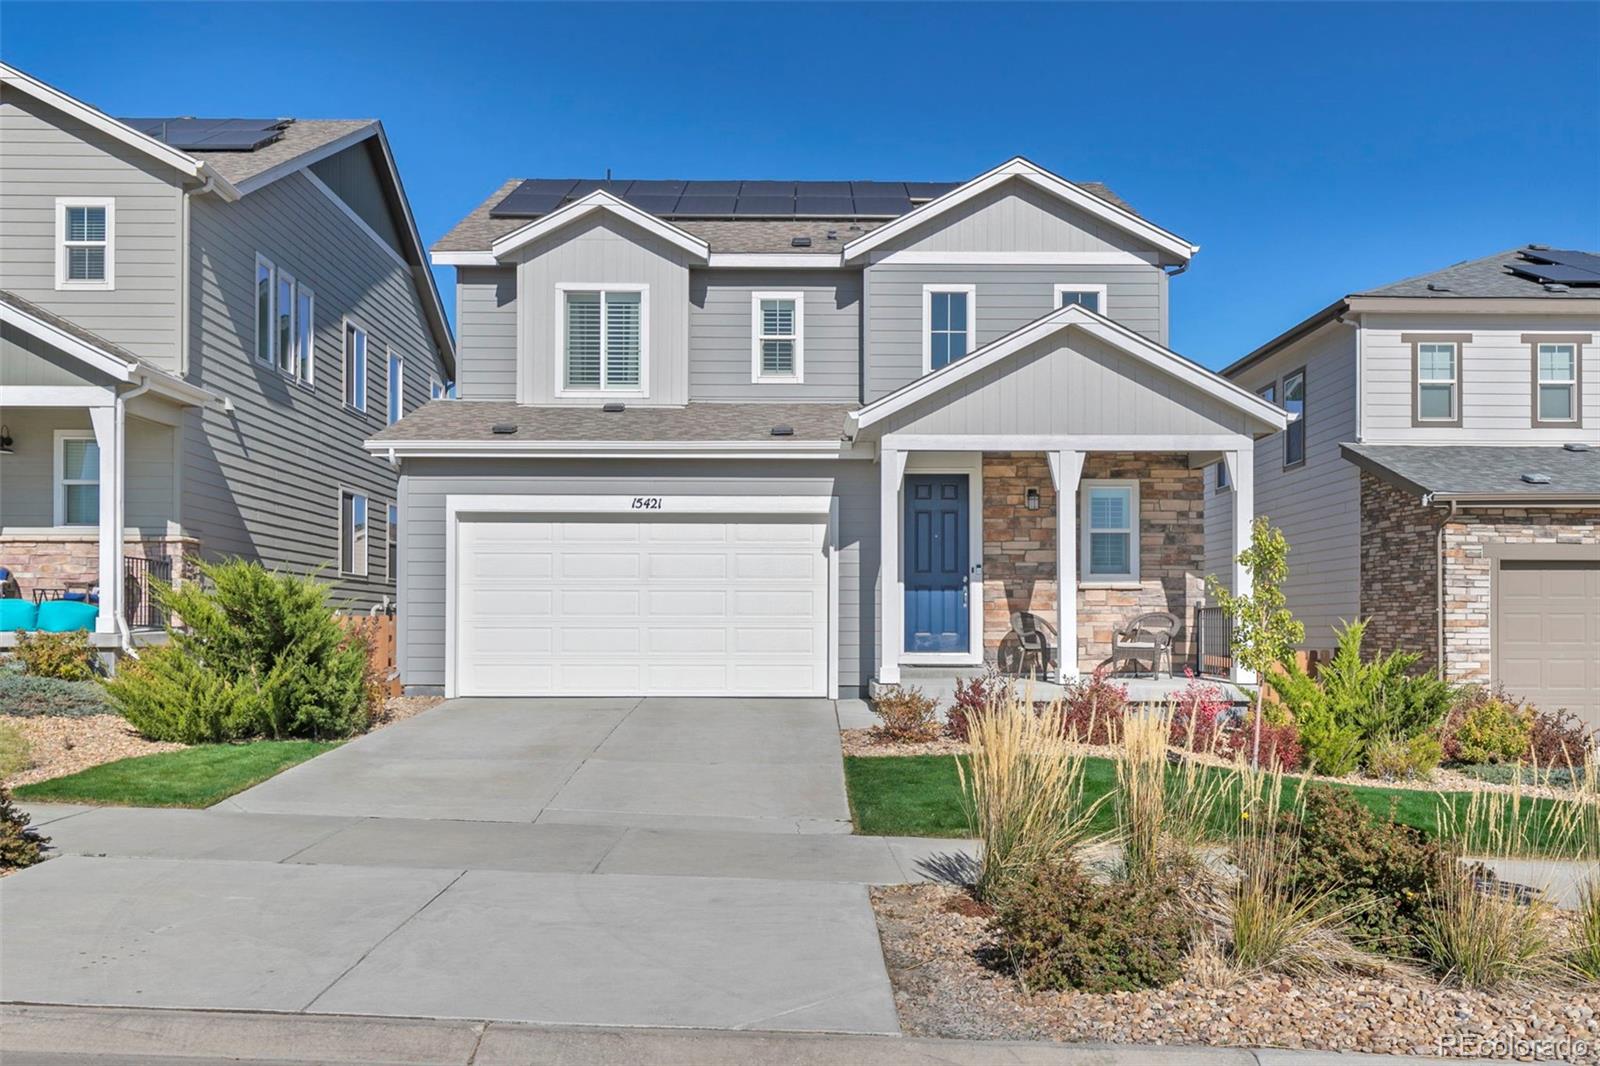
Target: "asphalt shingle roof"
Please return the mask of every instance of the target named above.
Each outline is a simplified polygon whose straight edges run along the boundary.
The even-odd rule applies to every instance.
[[[603,413],[598,402],[593,407],[536,407],[500,401],[434,400],[374,436],[374,442],[435,441],[586,441],[609,442],[656,441],[803,442],[836,441],[843,438],[846,415],[856,404],[797,403],[693,403],[681,408],[629,407],[621,413]],[[496,435],[491,428],[498,424],[516,425],[516,434]],[[774,437],[770,430],[779,424],[793,428],[793,436]]]
[[[1437,271],[1405,279],[1373,289],[1349,294],[1356,297],[1492,298],[1594,299],[1600,296],[1600,290],[1576,286],[1564,291],[1549,291],[1541,282],[1511,272],[1506,265],[1517,260],[1524,247],[1515,248],[1477,259],[1465,261]]]
[[[1559,445],[1519,446],[1467,446],[1341,444],[1344,457],[1379,477],[1420,494],[1430,494],[1440,498],[1499,495],[1524,497],[1534,503],[1540,498],[1600,497],[1600,449],[1572,452]],[[1549,484],[1532,484],[1522,480],[1523,474],[1541,474],[1549,477]]]
[[[376,128],[377,122],[372,119],[296,119],[289,122],[275,141],[254,151],[224,151],[190,148],[180,150],[212,166],[220,176],[232,184],[237,184],[364,128]]]

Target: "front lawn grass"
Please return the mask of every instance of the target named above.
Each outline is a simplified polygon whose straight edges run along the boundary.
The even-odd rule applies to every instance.
[[[157,807],[204,808],[340,745],[338,741],[281,740],[234,744],[213,744],[114,761],[60,777],[15,788],[15,798],[40,802]]]
[[[962,837],[969,835],[956,766],[958,755],[845,757],[845,771],[849,801],[857,832],[872,835],[897,836]],[[1459,810],[1465,807],[1470,793],[1437,793],[1423,790],[1329,784],[1350,792],[1377,816],[1415,827],[1431,835],[1437,831],[1439,807],[1445,796],[1452,797]],[[1105,758],[1088,758],[1085,767],[1085,797],[1089,802],[1113,790],[1117,779],[1114,761]],[[1098,811],[1093,830],[1098,832],[1113,828],[1112,806],[1108,801]],[[1555,807],[1553,801],[1523,799],[1543,820]],[[1219,810],[1219,829],[1237,817],[1237,807]]]

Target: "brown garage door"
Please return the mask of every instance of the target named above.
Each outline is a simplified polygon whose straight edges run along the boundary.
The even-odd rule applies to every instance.
[[[1496,590],[1494,648],[1494,675],[1508,690],[1544,709],[1566,708],[1594,727],[1600,727],[1600,561],[1501,561]]]

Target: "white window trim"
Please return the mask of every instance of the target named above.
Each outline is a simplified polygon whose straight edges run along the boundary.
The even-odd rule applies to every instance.
[[[64,456],[65,443],[70,440],[79,440],[97,444],[97,438],[92,429],[59,429],[54,432],[52,485],[53,489],[53,523],[55,528],[65,530],[80,530],[96,528],[98,523],[80,523],[68,524],[66,520],[66,486]],[[99,470],[97,465],[94,480],[74,479],[71,484],[94,484],[99,487]]]
[[[298,310],[296,280],[287,270],[275,270],[272,286],[273,291],[272,324],[273,364],[285,377],[295,378],[294,364],[295,350],[297,342],[297,320]],[[284,352],[278,350],[277,343],[279,335],[278,324],[282,314],[282,308],[278,306],[286,283],[289,291],[288,327],[289,354],[290,364],[288,368],[284,367]]]
[[[341,345],[341,403],[347,409],[363,413],[367,411],[367,394],[366,384],[368,371],[367,358],[372,343],[370,335],[366,329],[346,316],[341,319],[340,341]],[[360,383],[360,387],[354,391],[358,392],[359,403],[352,402],[345,387],[345,378],[350,372],[351,353],[345,344],[351,327],[367,339],[361,347],[361,364],[357,371],[356,381]]]
[[[1140,482],[1135,479],[1082,479],[1079,485],[1079,509],[1080,563],[1079,567],[1080,587],[1101,585],[1109,583],[1130,583],[1140,581]],[[1099,574],[1091,572],[1091,523],[1090,519],[1092,490],[1100,488],[1121,488],[1130,490],[1129,512],[1130,528],[1126,531],[1130,542],[1129,559],[1131,572],[1120,574]],[[1098,532],[1121,532],[1102,530]]]
[[[335,564],[341,577],[370,577],[370,561],[372,513],[371,499],[365,493],[340,485],[336,496],[336,523],[338,527],[338,540]],[[354,529],[346,527],[343,509],[343,501],[346,496],[365,500],[366,520],[366,549],[358,558],[354,551]],[[352,547],[352,570],[344,570],[344,549],[348,537]],[[352,527],[354,520],[354,508],[352,508]]]
[[[56,281],[55,288],[59,291],[72,290],[111,291],[115,289],[115,199],[110,197],[60,197],[55,200]],[[105,277],[97,280],[69,280],[68,275],[66,212],[68,207],[97,207],[105,209]]]
[[[1108,317],[1108,289],[1106,284],[1082,283],[1055,283],[1053,287],[1053,304],[1051,310],[1058,310],[1062,305],[1061,299],[1064,292],[1092,292],[1098,295],[1098,307],[1094,309],[1097,314]]]
[[[1454,425],[1459,420],[1460,386],[1462,346],[1455,341],[1419,341],[1416,348],[1417,364],[1415,374],[1417,391],[1414,400],[1416,422]],[[1422,377],[1422,349],[1427,346],[1451,348],[1452,377],[1448,379],[1426,379]],[[1424,416],[1421,401],[1423,386],[1449,385],[1451,399],[1450,410],[1448,416]]]
[[[1579,345],[1569,341],[1537,341],[1535,345],[1535,375],[1534,388],[1535,420],[1537,424],[1574,425],[1579,422],[1579,363],[1582,353]],[[1538,363],[1538,356],[1545,347],[1570,349],[1572,356],[1572,376],[1565,379],[1547,380],[1542,377],[1542,369]],[[1565,418],[1546,417],[1542,409],[1543,387],[1565,387],[1569,393],[1569,416]]]
[[[650,286],[645,283],[558,283],[554,286],[555,294],[554,315],[555,323],[554,396],[564,398],[648,398],[649,391]],[[604,297],[602,294],[601,389],[567,388],[565,381],[566,347],[565,342],[566,300],[568,292],[636,292],[640,294],[640,385],[636,388],[604,388],[606,362]]]
[[[390,346],[386,346],[386,413],[387,424],[392,425],[404,417],[404,398],[405,356]]]
[[[802,383],[804,367],[804,293],[800,291],[755,291],[751,293],[752,323],[752,384],[786,383]],[[794,302],[794,334],[790,335],[776,335],[769,337],[763,336],[761,305],[763,300],[788,300]],[[763,372],[761,355],[762,341],[769,339],[793,339],[793,371],[789,374],[768,374]]]
[[[977,309],[976,288],[975,284],[925,284],[923,288],[921,342],[923,375],[932,372],[931,359],[931,316],[932,296],[937,293],[964,293],[967,297],[967,350],[962,358],[972,354],[979,346],[976,341],[977,331]]]
[[[250,358],[258,365],[272,367],[277,366],[276,333],[277,271],[274,263],[260,253],[256,253],[251,279],[251,312],[253,324]],[[264,266],[267,272],[268,311],[267,316],[267,353],[264,359],[261,354],[261,318],[259,306],[259,294],[260,274]]]
[[[307,388],[315,388],[315,346],[316,340],[315,317],[315,291],[296,283],[295,291],[296,303],[295,323],[296,331],[294,339],[296,345],[294,378]],[[298,332],[302,317],[299,311],[299,301],[302,294],[306,299],[305,332],[306,345],[304,353],[299,350],[300,337]]]
[[[398,504],[394,500],[385,503],[385,532],[384,555],[385,579],[392,582],[397,580],[397,565],[392,565],[391,560],[398,561],[398,540],[397,536],[398,518]]]

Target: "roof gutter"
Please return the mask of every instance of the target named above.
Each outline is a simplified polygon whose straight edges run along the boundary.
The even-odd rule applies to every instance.
[[[1487,493],[1459,493],[1427,492],[1422,497],[1423,505],[1444,504],[1467,506],[1570,507],[1587,507],[1600,506],[1600,493],[1575,493],[1546,495],[1515,492]]]
[[[1347,299],[1341,299],[1322,309],[1263,344],[1219,372],[1224,377],[1229,377],[1268,357],[1281,348],[1302,338],[1329,322],[1340,317],[1351,309]]]
[[[569,458],[586,457],[675,458],[853,459],[873,457],[873,449],[858,449],[851,440],[817,441],[596,441],[528,440],[524,441],[440,440],[395,441],[376,438],[364,442],[364,449],[393,463],[409,458]]]

